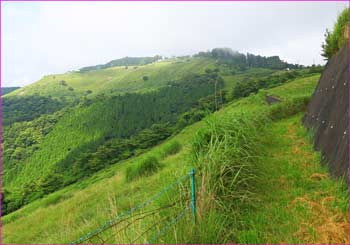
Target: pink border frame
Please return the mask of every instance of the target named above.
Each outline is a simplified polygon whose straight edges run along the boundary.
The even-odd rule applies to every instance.
[[[160,2],[348,2],[350,8],[350,0],[242,0],[180,0],[127,0],[126,2],[130,1],[139,2],[153,2],[151,1]],[[123,2],[123,0],[66,0],[0,0],[0,55],[2,52],[2,41],[1,37],[2,25],[2,2]],[[0,57],[0,200],[3,198],[1,196],[2,190],[2,128],[2,75],[2,60],[1,56]],[[348,49],[348,95],[348,104],[350,108],[350,85],[349,87],[350,79],[350,39],[347,43]],[[2,202],[0,201],[0,245],[2,243]],[[350,154],[348,154],[348,172],[347,179],[350,186]],[[350,203],[348,203],[348,221],[350,221]],[[350,130],[348,130],[347,134],[348,146],[350,139]],[[348,127],[350,122],[350,110],[348,110]],[[36,244],[39,245],[48,245],[46,244]],[[350,152],[350,147],[348,148],[349,152]],[[349,190],[349,196],[350,194],[350,188]],[[61,244],[64,245],[69,245],[67,244]]]

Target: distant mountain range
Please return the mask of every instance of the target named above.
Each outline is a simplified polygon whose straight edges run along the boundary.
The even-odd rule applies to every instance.
[[[1,94],[4,95],[9,93],[20,88],[21,87],[2,87],[1,90]]]

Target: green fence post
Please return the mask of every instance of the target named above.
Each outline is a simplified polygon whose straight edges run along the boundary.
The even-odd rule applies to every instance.
[[[196,200],[195,183],[195,172],[194,168],[193,168],[190,173],[191,179],[191,205],[193,217],[193,223],[196,224]]]

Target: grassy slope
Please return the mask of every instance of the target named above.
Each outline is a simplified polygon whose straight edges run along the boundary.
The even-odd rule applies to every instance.
[[[338,181],[330,179],[325,170],[319,164],[319,155],[313,152],[311,144],[307,139],[305,130],[300,126],[300,115],[293,118],[274,123],[266,140],[266,148],[267,156],[262,161],[265,174],[262,179],[260,200],[255,211],[244,214],[246,229],[239,231],[238,238],[240,242],[321,242],[324,234],[334,234],[322,232],[328,226],[322,226],[323,222],[333,225],[340,231],[344,224],[346,203],[344,189],[344,185]],[[165,167],[158,173],[150,177],[143,178],[130,184],[124,184],[124,170],[144,155],[126,161],[120,165],[114,166],[101,172],[79,184],[75,184],[32,203],[21,209],[3,218],[3,234],[4,242],[19,243],[66,243],[95,228],[106,220],[117,210],[124,210],[145,199],[178,176],[182,175],[189,169],[188,160],[188,146],[195,132],[202,126],[204,122],[199,122],[185,129],[179,134],[161,145],[154,148],[146,154],[159,156],[164,149],[164,145],[176,140],[183,144],[183,150],[179,153],[162,160]],[[272,90],[270,93],[283,98],[292,94],[310,94],[317,81],[317,76],[312,78],[301,79]],[[217,113],[222,115],[243,109],[241,101],[234,103]],[[318,201],[321,201],[322,209],[312,208]],[[287,89],[290,93],[283,93]],[[300,227],[299,222],[304,222]]]
[[[264,140],[264,145],[266,156],[261,160],[263,176],[260,180],[261,182],[258,186],[259,200],[256,204],[256,209],[245,214],[244,222],[246,230],[239,234],[239,243],[350,243],[348,232],[350,227],[347,221],[347,188],[344,180],[335,180],[330,177],[326,167],[320,165],[320,154],[314,151],[312,145],[312,137],[301,124],[302,113],[290,118],[274,122],[268,135]],[[302,79],[271,89],[267,93],[285,100],[300,97],[310,96],[313,92],[320,75],[317,75]]]
[[[123,67],[115,67],[107,69],[82,73],[73,72],[60,75],[54,75],[46,76],[38,82],[15,91],[7,96],[30,95],[38,94],[45,96],[76,98],[82,95],[88,90],[94,91],[90,96],[94,96],[102,93],[110,93],[113,89],[113,93],[132,92],[142,92],[164,86],[166,82],[177,80],[194,73],[195,70],[197,74],[205,73],[205,69],[209,68],[213,69],[215,66],[214,60],[206,58],[193,58],[191,59],[174,59],[137,67],[137,70],[130,66],[127,70]],[[8,186],[17,186],[52,172],[52,168],[54,168],[56,163],[63,160],[76,149],[82,146],[97,142],[103,138],[110,129],[111,118],[106,117],[112,113],[105,113],[109,109],[96,103],[91,106],[68,111],[45,138],[39,149],[27,160],[25,165],[21,165],[19,169],[7,173],[4,177],[4,183]],[[224,76],[225,82],[225,89],[230,90],[236,81],[247,76],[272,73],[269,69],[254,68],[248,70],[243,73],[232,76]],[[68,86],[62,86],[59,81],[65,80]],[[142,78],[146,74],[150,79],[145,82]],[[72,87],[75,91],[69,91],[68,87]]]
[[[137,157],[103,171],[83,183],[76,184],[52,194],[45,198],[34,202],[4,218],[3,222],[12,222],[5,225],[3,231],[4,242],[19,243],[23,242],[40,243],[67,243],[76,239],[81,235],[95,228],[100,224],[109,219],[111,215],[111,210],[114,205],[118,206],[118,210],[124,210],[149,197],[152,193],[156,193],[160,189],[165,186],[167,181],[171,180],[176,176],[182,176],[189,168],[186,164],[186,154],[187,150],[186,147],[178,154],[170,157],[162,161],[166,167],[159,173],[151,177],[144,178],[130,184],[125,184],[124,177],[124,173],[126,168],[140,159],[145,155]],[[200,123],[185,130],[174,138],[168,141],[170,144],[174,139],[184,143],[193,135]],[[156,147],[146,154],[155,155],[160,155],[163,147],[166,143]],[[110,202],[115,199],[115,204]]]
[[[123,67],[117,67],[84,73],[68,73],[60,75],[54,75],[46,76],[41,80],[33,84],[17,90],[6,96],[29,95],[39,94],[43,96],[62,97],[73,99],[83,95],[88,89],[94,92],[89,96],[93,96],[103,93],[110,93],[113,88],[113,93],[132,92],[143,92],[151,89],[155,89],[165,85],[169,81],[177,80],[194,73],[204,73],[206,68],[214,68],[214,59],[194,58],[189,60],[182,59],[176,59],[139,66],[135,70],[132,66],[127,69]],[[65,114],[49,134],[45,138],[39,150],[34,153],[26,162],[25,167],[15,173],[9,173],[5,178],[5,183],[11,180],[11,185],[25,182],[33,177],[41,176],[51,171],[53,165],[63,159],[72,151],[81,146],[100,140],[111,128],[110,123],[112,119],[105,116],[110,115],[103,110],[111,109],[95,103],[94,105],[80,109],[72,110]],[[59,81],[65,80],[68,86],[62,86]],[[150,78],[145,82],[142,78],[146,75]],[[75,91],[69,91],[68,87],[72,87]]]
[[[270,69],[262,68],[251,68],[247,70],[246,71],[237,73],[238,74],[232,75],[226,74],[225,69],[222,70],[222,75],[225,82],[224,90],[225,89],[231,90],[234,87],[235,83],[240,81],[248,77],[253,76],[258,76],[256,77],[263,76],[267,76],[272,74],[273,73],[279,73],[275,71]]]
[[[329,176],[327,169],[320,165],[320,154],[313,151],[309,135],[300,123],[302,115],[300,114],[291,118],[276,122],[271,125],[270,133],[264,140],[264,149],[267,154],[261,161],[263,173],[258,186],[258,200],[255,209],[244,214],[245,230],[238,235],[238,243],[330,243],[348,243],[347,233],[350,224],[346,223],[347,201],[347,195],[346,184],[341,181],[336,181]]]
[[[274,96],[278,97],[282,99],[290,99],[298,97],[311,96],[316,86],[315,81],[318,81],[320,75],[314,75],[312,76],[301,79],[297,79],[295,82],[284,84],[284,85],[273,88],[268,91],[268,94]]]
[[[183,59],[181,60],[175,59],[159,62],[137,67],[138,68],[130,67],[126,69],[123,67],[114,67],[106,69],[82,73],[76,72],[46,76],[37,82],[28,86],[17,90],[6,96],[25,95],[37,95],[57,97],[59,98],[64,97],[73,99],[85,94],[87,90],[92,90],[91,96],[101,93],[120,92],[118,93],[129,92],[142,91],[155,88],[164,85],[165,82],[177,80],[189,74],[197,73],[204,73],[206,68],[213,68],[216,62],[212,59],[200,58],[193,58],[188,61]],[[63,80],[67,82],[67,86],[64,86],[59,83]],[[148,76],[149,80],[145,82],[142,76]],[[70,91],[68,87],[72,87],[75,91]]]

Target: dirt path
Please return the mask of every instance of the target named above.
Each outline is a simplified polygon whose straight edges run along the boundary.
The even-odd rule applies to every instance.
[[[247,225],[244,231],[239,234],[239,242],[246,243],[338,243],[342,244],[350,242],[350,226],[346,214],[347,207],[346,188],[344,182],[333,180],[329,175],[326,169],[319,165],[319,155],[313,151],[305,130],[300,123],[301,115],[289,119],[274,123],[265,144],[266,156],[262,158],[261,166],[263,175],[260,181],[259,195],[254,212],[247,213],[246,221]]]
[[[281,102],[281,99],[278,98],[270,95],[266,95],[266,102],[270,105]]]

